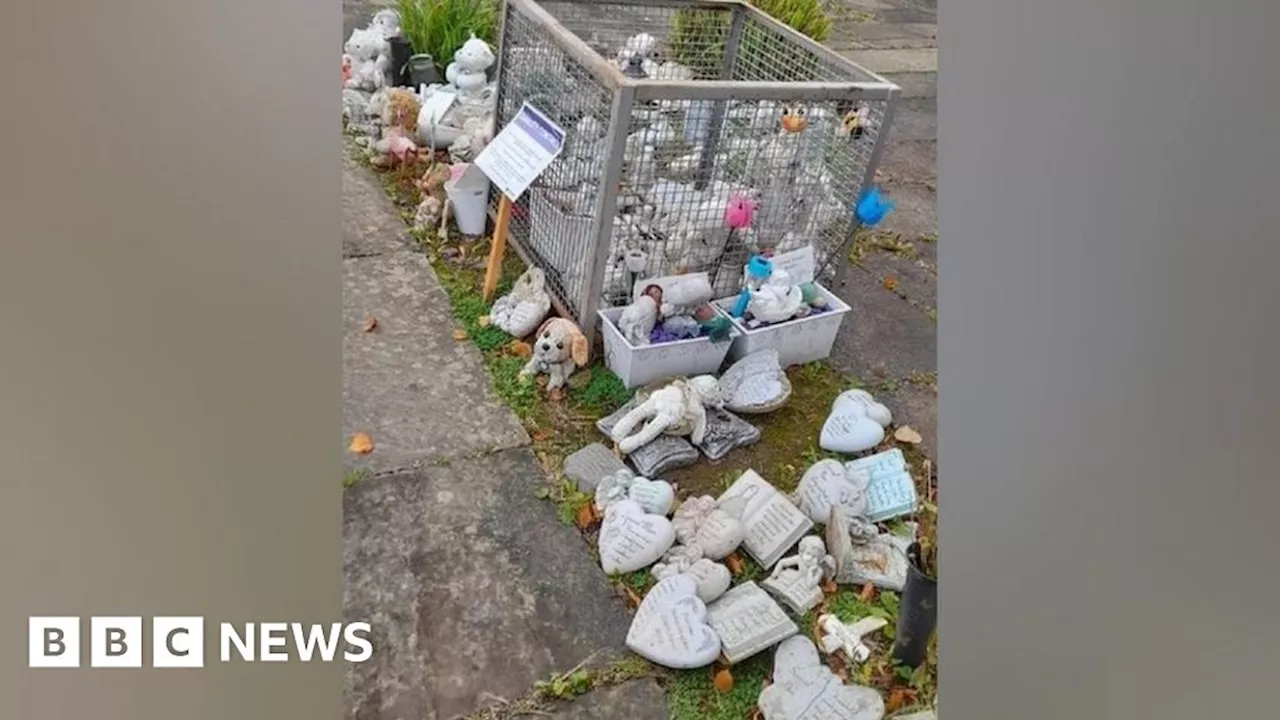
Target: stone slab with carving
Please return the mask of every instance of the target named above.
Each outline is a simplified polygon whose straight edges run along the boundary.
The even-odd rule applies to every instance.
[[[882,720],[886,706],[878,691],[868,687],[844,684],[821,660],[816,647],[811,640],[803,636],[796,636],[788,639],[779,646],[775,654],[772,683],[763,690],[757,704],[764,720]]]
[[[858,469],[852,469],[839,461],[831,459],[822,459],[806,470],[797,487],[794,497],[798,506],[814,523],[825,523],[833,507],[839,507],[848,519],[866,514],[868,504],[867,491],[871,478],[869,471]]]
[[[599,535],[599,548],[602,569],[609,575],[633,572],[647,567],[658,561],[675,542],[675,532],[670,520],[661,515],[647,513],[637,502],[625,498],[610,506],[606,512]]]
[[[663,435],[630,453],[628,457],[639,474],[649,477],[659,476],[680,468],[695,464],[701,456],[695,447],[682,437]]]
[[[845,463],[846,472],[852,477],[858,474],[865,473],[869,475],[866,492],[867,502],[866,517],[871,522],[880,522],[914,512],[918,506],[918,495],[904,455],[901,449],[893,448],[886,451]]]
[[[855,525],[862,528],[865,536],[855,539],[850,532],[850,522],[838,512],[833,512],[826,527],[826,544],[836,564],[835,581],[839,584],[864,584],[869,582],[881,588],[901,592],[905,587],[909,564],[906,551],[913,539],[875,530],[875,526],[868,523],[855,521]]]
[[[564,464],[564,474],[575,482],[579,490],[586,492],[594,492],[601,480],[621,470],[626,469],[626,465],[602,443],[591,443],[567,457]]]
[[[762,349],[745,356],[729,367],[720,378],[720,392],[726,408],[736,413],[747,414],[758,414],[771,412],[780,408],[788,402],[792,393],[792,386],[780,364],[778,352],[774,349]]]
[[[660,435],[659,437],[628,454],[628,459],[640,475],[651,478],[660,476],[670,471],[696,463],[700,456],[698,450],[684,437],[669,435]],[[596,428],[606,436],[611,436],[612,430],[623,417],[641,403],[643,392],[639,393],[615,412],[597,421]]]
[[[822,581],[835,575],[834,559],[827,554],[822,539],[816,536],[807,536],[800,541],[800,551],[797,555],[785,558],[776,565],[769,577],[760,583],[761,587],[777,597],[798,615],[803,615],[821,603],[823,598]]]
[[[762,433],[759,428],[726,410],[710,408],[707,411],[707,430],[703,441],[699,448],[710,461],[717,461],[722,459],[735,449],[753,444],[759,441]]]
[[[634,617],[625,641],[627,647],[643,657],[662,666],[675,669],[692,669],[709,665],[719,657],[722,645],[719,636],[708,623],[708,608],[697,596],[695,580],[685,575],[675,575],[659,582],[646,595]]]
[[[745,535],[742,545],[748,554],[764,569],[768,570],[812,528],[814,523],[781,492],[766,481],[754,470],[747,470],[718,500],[722,504],[733,498],[741,498],[745,502],[742,519]]]
[[[707,620],[720,639],[725,657],[731,664],[736,664],[798,633],[799,629],[779,604],[754,582],[749,581],[732,588],[719,599],[708,606]]]

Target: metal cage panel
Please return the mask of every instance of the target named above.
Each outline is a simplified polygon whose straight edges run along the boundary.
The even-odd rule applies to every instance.
[[[507,0],[504,6],[498,76],[498,126],[504,126],[527,101],[562,126],[569,136],[564,152],[515,205],[510,232],[511,243],[526,261],[543,268],[558,309],[593,335],[596,308],[630,303],[633,274],[623,259],[643,257],[641,276],[655,277],[683,272],[709,271],[719,298],[737,292],[742,267],[752,253],[813,247],[821,275],[830,275],[846,252],[856,229],[852,206],[874,178],[900,89],[750,6],[734,0],[553,0]],[[726,207],[736,196],[751,200],[756,207],[750,228],[732,231],[726,224]]]

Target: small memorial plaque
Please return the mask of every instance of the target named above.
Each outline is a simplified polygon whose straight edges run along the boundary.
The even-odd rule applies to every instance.
[[[877,690],[869,687],[844,684],[820,659],[817,648],[808,637],[797,636],[788,639],[779,646],[775,655],[772,683],[763,690],[758,701],[759,710],[765,720],[881,720],[885,712],[884,702]]]
[[[753,470],[748,470],[718,499],[721,504],[732,498],[741,498],[746,504],[741,518],[745,531],[745,537],[742,546],[763,569],[769,569],[813,527],[813,521],[796,507],[786,496],[771,485]]]
[[[890,450],[846,463],[848,473],[867,472],[870,476],[866,491],[867,499],[866,517],[871,522],[881,522],[914,512],[919,504],[913,478],[910,474],[904,455],[898,447]]]
[[[708,607],[706,620],[721,640],[723,653],[730,664],[736,664],[798,633],[799,629],[778,603],[754,582],[748,581],[731,589]]]

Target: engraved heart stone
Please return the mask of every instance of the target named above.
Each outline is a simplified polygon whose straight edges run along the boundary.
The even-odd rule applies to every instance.
[[[652,480],[637,476],[631,483],[629,494],[630,499],[636,502],[649,513],[666,516],[670,513],[675,500],[674,489],[669,483],[661,480]]]
[[[832,410],[821,430],[819,444],[822,449],[842,453],[858,453],[873,448],[884,439],[885,428],[891,420],[889,410],[883,405],[875,401],[871,395],[861,390],[851,390],[840,394],[834,402]]]
[[[624,499],[613,504],[606,510],[599,537],[599,547],[602,569],[610,575],[637,571],[655,563],[675,542],[675,531],[670,520],[661,515],[646,513],[643,507],[634,500]]]
[[[772,684],[765,688],[759,698],[758,707],[764,720],[881,720],[885,712],[885,705],[878,691],[868,687],[844,684],[820,659],[817,648],[810,639],[802,635],[795,635],[782,642],[776,649]]]
[[[875,400],[873,396],[865,390],[853,389],[841,393],[833,403],[833,411],[839,411],[845,409],[851,409],[861,412],[885,428],[892,423],[892,415],[889,409],[884,405]]]
[[[704,667],[715,661],[721,650],[720,639],[706,622],[706,604],[696,596],[697,583],[691,576],[680,574],[661,581],[649,591],[635,614],[625,641],[626,646],[648,660],[671,669],[690,669]]]
[[[826,523],[833,507],[838,507],[846,517],[855,517],[864,514],[868,507],[867,489],[870,482],[870,473],[851,469],[837,460],[823,459],[811,466],[803,475],[795,493],[797,506],[816,523]]]

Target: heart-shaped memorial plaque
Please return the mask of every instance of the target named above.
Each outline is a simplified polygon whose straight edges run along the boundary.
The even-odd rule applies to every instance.
[[[720,655],[721,645],[719,637],[705,621],[707,612],[705,603],[697,597],[697,583],[691,576],[680,574],[663,580],[653,587],[645,597],[634,617],[625,641],[626,646],[643,657],[662,666],[674,669],[693,669],[709,665]]]
[[[764,720],[881,720],[885,712],[885,705],[878,691],[868,687],[844,684],[820,659],[817,648],[810,639],[801,634],[786,639],[776,648],[772,684],[765,688],[759,697],[758,706]]]
[[[884,405],[875,400],[873,396],[865,390],[853,389],[841,393],[833,403],[833,412],[838,412],[846,409],[860,412],[873,420],[883,427],[888,427],[892,422],[892,415],[890,410]]]
[[[798,507],[816,523],[827,523],[832,508],[837,507],[848,517],[860,516],[868,510],[868,499],[866,493],[870,480],[869,472],[851,470],[845,464],[833,459],[823,459],[811,466],[803,475],[795,493],[795,497]]]
[[[825,450],[842,453],[857,453],[874,448],[884,439],[886,427],[891,419],[891,415],[885,406],[875,401],[871,395],[861,390],[849,390],[837,397],[820,433],[819,446]]]
[[[665,516],[670,513],[675,500],[674,490],[670,483],[660,480],[652,480],[642,477],[636,477],[631,484],[629,494],[630,499],[638,503],[648,513]]]
[[[647,567],[659,560],[675,541],[675,531],[670,520],[661,515],[646,513],[643,507],[634,500],[624,499],[613,504],[606,510],[599,537],[599,547],[602,569],[609,574],[630,573]]]

